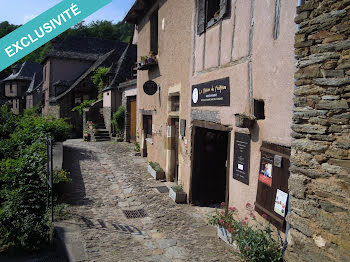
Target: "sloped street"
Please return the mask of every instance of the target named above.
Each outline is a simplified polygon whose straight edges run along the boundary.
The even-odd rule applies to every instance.
[[[69,204],[68,212],[69,219],[56,223],[57,230],[62,233],[69,254],[77,261],[94,261],[98,262],[129,261],[241,261],[230,247],[217,238],[215,227],[207,225],[205,218],[205,208],[200,208],[183,204],[175,204],[169,197],[164,183],[155,180],[147,171],[147,164],[146,159],[135,155],[132,144],[111,142],[89,143],[78,140],[67,140],[64,145],[64,168],[71,172],[73,180],[69,189],[64,195],[64,202]],[[142,210],[139,218],[127,218],[123,210]],[[161,193],[157,188],[161,186],[165,192]]]

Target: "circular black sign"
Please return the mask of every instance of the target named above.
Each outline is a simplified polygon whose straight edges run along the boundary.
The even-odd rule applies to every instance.
[[[143,88],[144,92],[148,95],[153,95],[157,92],[158,88],[158,86],[154,81],[150,80],[144,83]]]

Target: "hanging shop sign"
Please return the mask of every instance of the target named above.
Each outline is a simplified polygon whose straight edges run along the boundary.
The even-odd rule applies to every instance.
[[[274,207],[274,211],[278,214],[283,217],[285,217],[288,194],[279,189],[277,189],[275,201]]]
[[[272,182],[273,172],[272,173],[273,160],[269,157],[266,155],[265,155],[261,157],[260,167],[259,176],[259,181],[263,183],[269,185],[267,186],[272,186]]]
[[[233,178],[245,184],[249,185],[249,173],[250,153],[250,144],[251,138],[249,134],[247,134],[235,132],[234,149],[234,169]]]
[[[230,92],[229,77],[220,79],[192,86],[192,107],[207,106],[230,106]]]
[[[146,94],[152,96],[150,95],[154,95],[158,90],[158,86],[157,83],[153,82],[155,81],[149,80],[145,82],[143,86],[143,89]]]

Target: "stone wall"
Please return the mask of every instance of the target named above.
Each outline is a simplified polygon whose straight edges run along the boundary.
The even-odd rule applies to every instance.
[[[350,0],[308,0],[297,9],[297,15],[295,22],[301,26],[295,37],[295,50],[297,62],[295,77],[296,88],[295,92],[293,119],[291,173],[289,183],[291,212],[286,219],[292,226],[288,234],[289,246],[286,253],[286,261],[350,261],[350,175],[350,159],[349,155],[350,143],[350,112],[349,108],[350,96]]]

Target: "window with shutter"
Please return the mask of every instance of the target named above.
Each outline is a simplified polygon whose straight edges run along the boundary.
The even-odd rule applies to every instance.
[[[199,0],[198,5],[198,16],[197,33],[200,34],[204,32],[206,28],[210,27],[215,24],[223,18],[227,12],[228,8],[228,0]]]
[[[150,51],[155,53],[156,55],[158,52],[158,10],[156,10],[150,17],[150,46],[151,50]]]

